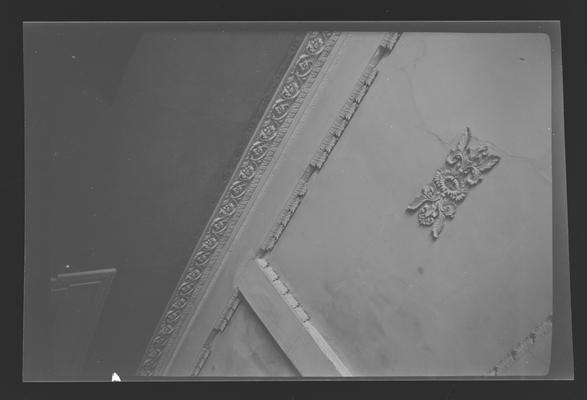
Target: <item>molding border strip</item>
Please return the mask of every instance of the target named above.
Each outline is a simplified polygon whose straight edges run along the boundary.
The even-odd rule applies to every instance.
[[[552,314],[549,314],[545,320],[536,327],[511,350],[507,354],[504,358],[499,361],[490,371],[485,374],[488,376],[496,376],[500,375],[502,371],[508,368],[518,360],[522,354],[526,353],[539,337],[547,335],[552,331]]]
[[[284,301],[294,313],[298,320],[305,328],[321,350],[334,366],[340,375],[344,377],[351,377],[351,373],[338,356],[311,322],[311,318],[304,309],[302,305],[292,293],[290,289],[270,265],[268,261],[262,258],[255,260],[255,264],[263,271],[266,277],[271,283],[275,289],[280,295]]]
[[[264,274],[273,287],[294,314],[299,322],[306,330],[310,335],[318,347],[324,354],[332,364],[340,375],[346,377],[353,376],[334,351],[319,332],[312,324],[309,316],[299,301],[293,294],[288,286],[278,275],[265,259],[257,258],[254,263]],[[238,286],[225,309],[206,340],[201,350],[191,376],[198,376],[212,352],[213,348],[213,343],[217,336],[222,333],[230,321],[242,299]]]
[[[210,276],[215,272],[219,255],[228,241],[246,206],[256,189],[259,181],[288,130],[335,44],[340,36],[339,32],[310,32],[305,38],[282,80],[272,100],[266,110],[218,204],[199,240],[149,343],[137,372],[141,376],[151,376],[156,374],[161,360],[169,353],[170,342],[177,338],[182,329],[188,311],[194,308],[203,289],[208,286]]]
[[[362,73],[360,78],[335,120],[314,156],[299,180],[273,228],[258,253],[255,262],[276,291],[308,333],[318,348],[341,376],[353,376],[320,333],[310,321],[310,317],[300,303],[263,256],[270,252],[273,248],[307,192],[309,181],[313,174],[321,169],[335,145],[343,133],[376,78],[378,71],[375,69],[381,59],[390,54],[400,37],[401,33],[391,32],[385,34],[381,42]],[[232,314],[227,318],[225,317],[232,307],[232,299],[227,310],[223,312],[219,323],[212,329],[199,354],[191,376],[197,376],[201,371],[212,351],[212,344],[219,333],[226,327]],[[237,287],[237,292],[233,295],[233,299],[237,297],[239,292]]]
[[[378,74],[376,67],[381,59],[390,54],[402,34],[400,32],[387,33],[370,59],[354,89],[342,108],[314,156],[298,181],[280,216],[261,247],[254,262],[286,305],[292,312],[310,337],[308,345],[312,340],[325,358],[322,363],[327,370],[333,367],[340,376],[351,377],[351,373],[328,343],[312,323],[309,315],[299,301],[264,257],[273,249],[308,190],[309,181],[313,175],[321,169],[355,113]],[[211,352],[211,343],[219,332],[214,328],[202,350],[193,375],[197,375],[201,370]],[[301,373],[305,369],[300,367],[299,353],[289,354],[286,349],[282,348]],[[250,304],[259,317],[260,310],[255,310],[255,305]],[[279,338],[272,333],[275,339],[279,342]],[[239,290],[245,290],[244,286]]]
[[[265,260],[256,258],[248,261],[239,269],[234,282],[242,297],[252,309],[280,348],[302,377],[330,377],[351,376],[350,372],[311,323],[310,318],[287,286],[278,276]]]
[[[378,73],[377,66],[382,59],[390,54],[401,36],[400,32],[391,32],[386,34],[366,66],[352,92],[339,113],[315,154],[296,185],[279,218],[272,228],[258,252],[257,256],[261,258],[271,252],[279,240],[286,227],[308,190],[309,181],[315,173],[321,170],[335,146],[340,139],[365,96],[376,78]]]
[[[192,372],[191,376],[197,376],[200,372],[211,353],[213,342],[217,336],[224,331],[242,300],[238,290],[235,290],[225,310],[207,338],[197,362]]]

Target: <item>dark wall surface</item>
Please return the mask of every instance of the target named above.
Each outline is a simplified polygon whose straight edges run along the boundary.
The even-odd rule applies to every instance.
[[[41,332],[49,322],[47,303],[49,276],[59,273],[113,267],[118,270],[93,341],[84,374],[88,378],[109,379],[114,370],[122,377],[134,374],[151,335],[202,231],[238,161],[264,108],[290,61],[302,37],[300,33],[224,32],[167,32],[98,24],[33,24],[24,27],[26,163],[26,229],[24,367],[31,378],[50,374],[47,346],[49,341]]]

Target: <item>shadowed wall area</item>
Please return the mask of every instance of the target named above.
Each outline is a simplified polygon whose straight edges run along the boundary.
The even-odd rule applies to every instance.
[[[49,277],[58,273],[116,267],[117,273],[92,342],[83,374],[85,378],[109,379],[114,370],[122,377],[134,374],[151,335],[199,237],[239,159],[262,112],[304,35],[291,32],[159,32],[142,26],[121,28],[103,24],[36,24],[24,26],[25,123],[26,131],[26,242],[24,356],[24,379],[46,379],[51,377],[50,342],[46,333],[50,322]]]

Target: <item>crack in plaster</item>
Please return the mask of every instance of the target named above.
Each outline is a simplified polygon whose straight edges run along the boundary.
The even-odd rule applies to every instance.
[[[398,67],[398,70],[402,71],[405,79],[409,87],[410,99],[415,113],[419,121],[416,127],[423,130],[424,132],[432,137],[444,147],[446,148],[450,147],[451,141],[444,140],[441,135],[432,130],[429,126],[421,111],[415,96],[414,86],[411,74],[411,71],[407,70],[405,66]],[[538,166],[536,164],[548,156],[551,146],[551,141],[548,137],[545,153],[543,155],[536,157],[530,157],[508,151],[497,145],[493,142],[489,140],[484,140],[482,141],[490,145],[498,152],[506,157],[520,160],[529,164],[541,178],[543,178],[547,183],[552,184],[552,179]],[[421,60],[426,55],[424,50],[420,55],[416,57],[412,63],[412,70],[416,67],[417,62]]]

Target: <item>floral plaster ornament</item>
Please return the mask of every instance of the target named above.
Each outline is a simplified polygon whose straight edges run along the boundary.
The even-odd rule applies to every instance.
[[[432,235],[434,239],[438,238],[443,228],[446,218],[452,219],[456,213],[456,208],[467,196],[470,189],[482,180],[482,176],[490,171],[499,161],[500,157],[490,152],[486,145],[475,148],[469,147],[471,136],[470,129],[466,128],[465,133],[461,136],[455,149],[451,150],[445,161],[445,166],[435,171],[432,182],[422,188],[421,194],[414,199],[406,210],[416,212],[419,224],[425,226],[432,226]]]

